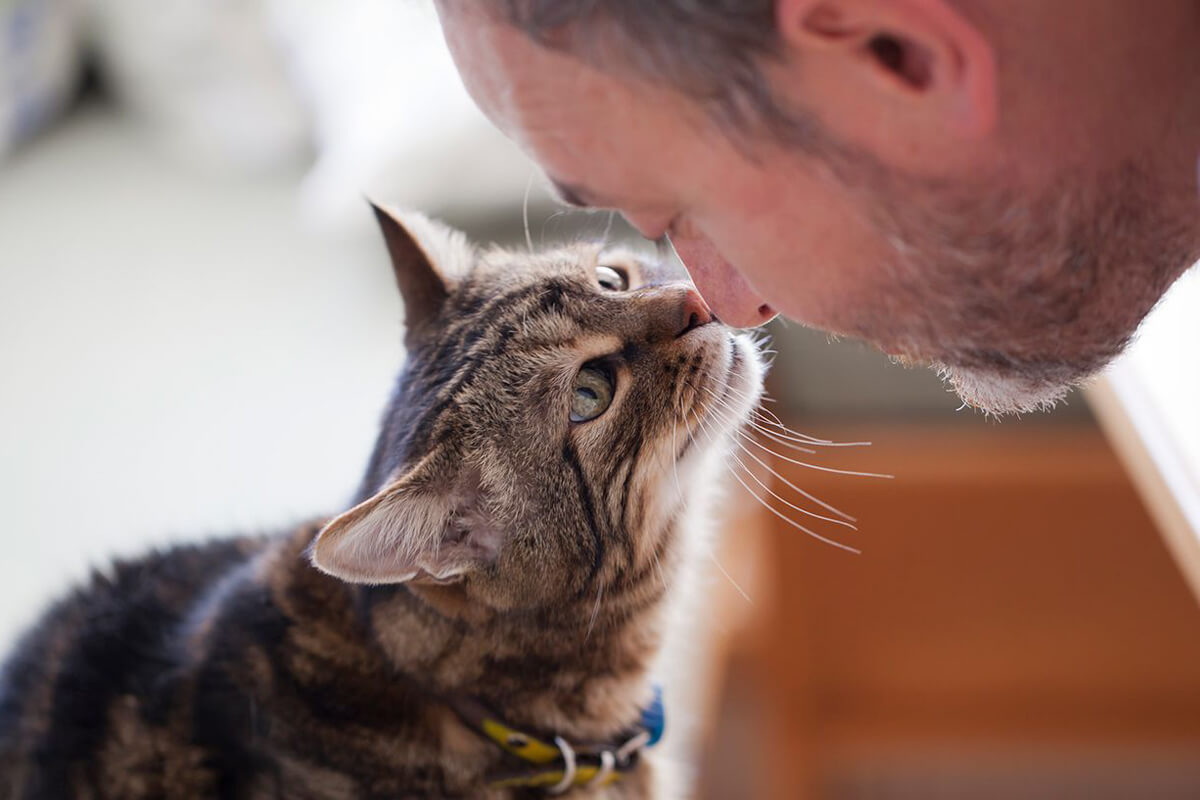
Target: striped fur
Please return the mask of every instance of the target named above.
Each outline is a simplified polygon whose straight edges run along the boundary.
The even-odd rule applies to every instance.
[[[343,514],[276,536],[183,547],[116,565],[54,606],[11,654],[0,680],[0,799],[287,798],[321,800],[528,796],[485,789],[485,775],[519,765],[464,727],[440,699],[459,692],[476,698],[519,727],[583,741],[609,740],[628,728],[649,694],[649,666],[659,653],[672,587],[686,565],[690,534],[680,524],[690,503],[708,493],[713,462],[758,396],[762,370],[753,344],[716,323],[688,330],[685,283],[671,282],[658,266],[587,244],[538,254],[475,250],[458,235],[425,220],[380,214],[406,305],[408,355],[355,505]],[[573,379],[583,362],[605,358],[616,376],[616,396],[608,412],[584,424],[567,419]],[[658,798],[652,758],[609,789],[576,795],[617,798]],[[608,291],[595,280],[599,263],[621,266],[630,276],[629,291]]]

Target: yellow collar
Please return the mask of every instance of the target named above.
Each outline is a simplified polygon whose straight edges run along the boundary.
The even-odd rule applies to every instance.
[[[539,737],[508,725],[476,701],[466,698],[453,698],[449,704],[468,727],[527,765],[524,769],[507,771],[489,776],[488,785],[494,788],[540,788],[552,794],[559,794],[576,787],[601,787],[617,782],[637,767],[642,750],[656,743],[663,733],[662,692],[656,687],[654,701],[642,714],[638,723],[615,744],[590,744],[572,743],[560,736]]]

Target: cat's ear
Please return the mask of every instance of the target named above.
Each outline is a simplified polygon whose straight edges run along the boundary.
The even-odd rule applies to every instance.
[[[476,257],[476,250],[462,233],[414,212],[396,210],[370,201],[384,237],[405,308],[405,322],[408,334],[412,334],[437,315],[454,287],[456,280],[469,271]]]
[[[328,523],[316,538],[311,550],[312,563],[321,571],[351,583],[386,584],[416,581],[441,583],[454,581],[496,560],[504,536],[488,512],[478,471],[467,470],[450,481],[425,482],[419,474],[431,470],[419,468]]]

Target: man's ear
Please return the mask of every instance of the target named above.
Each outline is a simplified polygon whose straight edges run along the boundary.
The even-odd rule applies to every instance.
[[[794,51],[795,78],[812,97],[806,104],[804,96],[795,98],[801,108],[809,109],[835,128],[855,110],[825,109],[826,104],[848,103],[857,107],[857,119],[864,124],[887,127],[889,137],[902,138],[899,124],[925,116],[930,130],[949,130],[959,135],[981,136],[995,127],[997,98],[995,53],[988,39],[951,0],[776,0],[776,26],[785,50]]]
[[[489,514],[478,471],[468,469],[452,480],[425,480],[424,474],[444,468],[444,464],[430,465],[428,459],[382,491],[326,524],[311,547],[311,562],[321,571],[348,582],[377,585],[412,581],[442,583],[456,580],[497,560],[503,536]]]
[[[370,202],[384,237],[405,308],[406,339],[418,331],[438,314],[458,280],[469,271],[476,257],[476,251],[461,232],[431,220],[416,212],[401,211]]]

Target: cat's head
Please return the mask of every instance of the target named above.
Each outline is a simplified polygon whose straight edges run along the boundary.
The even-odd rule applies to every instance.
[[[537,253],[475,249],[463,235],[419,216],[377,209],[406,309],[407,358],[372,460],[363,501],[328,524],[312,547],[313,564],[327,573],[357,584],[454,584],[468,599],[496,609],[545,608],[640,580],[662,583],[656,570],[673,558],[681,515],[690,496],[711,490],[711,464],[759,400],[763,370],[755,341],[715,321],[692,285],[657,263],[586,244]]]

